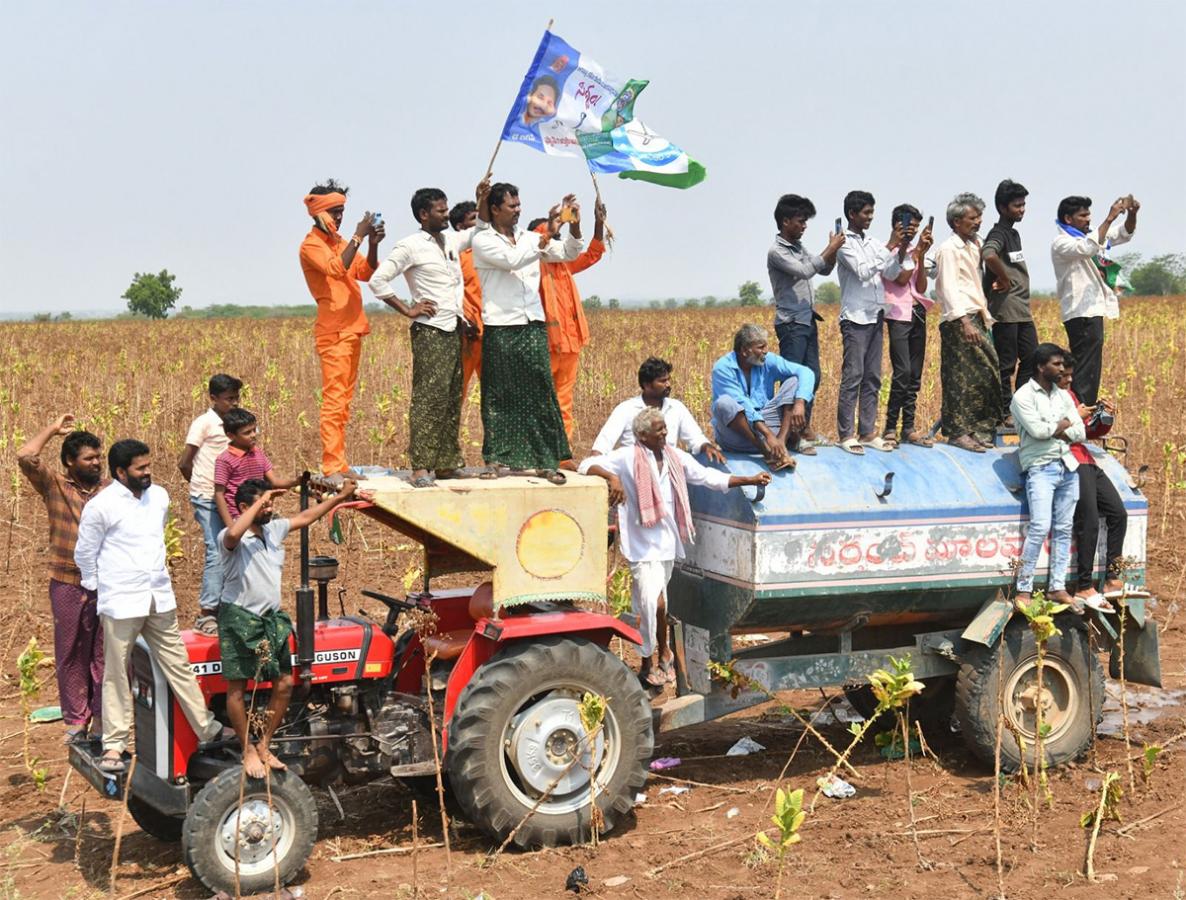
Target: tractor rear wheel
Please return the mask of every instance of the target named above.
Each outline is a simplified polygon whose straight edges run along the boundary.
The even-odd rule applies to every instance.
[[[928,740],[935,741],[950,733],[955,701],[955,675],[946,675],[923,679],[924,690],[910,701],[909,710],[912,729],[915,721],[920,723]],[[845,696],[854,710],[867,720],[873,716],[877,707],[877,702],[869,685],[844,686]],[[884,722],[878,724],[886,728],[893,728],[896,721],[893,716],[883,714]]]
[[[149,804],[135,794],[129,794],[127,801],[128,811],[141,830],[159,840],[174,843],[181,840],[184,818],[164,813]]]
[[[238,869],[238,891],[245,895],[272,890],[276,878],[284,886],[300,872],[312,850],[317,835],[318,819],[315,800],[309,787],[296,775],[287,771],[272,771],[270,781],[271,806],[268,805],[268,787],[263,779],[248,778],[241,786],[242,766],[234,766],[222,772],[203,786],[191,804],[182,832],[183,858],[196,878],[212,891],[236,895],[236,865]]]
[[[501,842],[514,832],[514,844],[524,848],[578,842],[590,836],[591,793],[595,793],[603,833],[632,810],[635,794],[646,782],[645,764],[654,750],[651,706],[635,675],[612,653],[588,639],[552,637],[509,645],[478,670],[462,692],[448,730],[447,768],[455,796],[469,820]],[[603,726],[591,736],[582,725],[578,706],[586,693],[606,698]]]
[[[1016,734],[1025,745],[1024,764],[1033,766],[1037,704],[1041,701],[1044,722],[1050,729],[1043,741],[1047,765],[1054,767],[1075,759],[1087,750],[1093,739],[1095,727],[1101,717],[1104,689],[1103,669],[1096,655],[1091,652],[1086,631],[1073,617],[1063,615],[1056,620],[1062,631],[1047,641],[1040,699],[1037,690],[1037,643],[1026,621],[1019,617],[1010,622],[1002,636],[1003,647],[976,646],[965,653],[957,682],[956,711],[966,743],[977,756],[991,765],[994,760],[999,695],[1002,699],[1006,730],[1001,741],[1001,770],[1017,772],[1024,761]]]

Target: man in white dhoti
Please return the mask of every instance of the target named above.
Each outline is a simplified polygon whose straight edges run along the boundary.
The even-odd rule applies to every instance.
[[[703,466],[687,453],[666,443],[666,423],[660,408],[648,407],[639,412],[631,424],[637,443],[583,460],[579,472],[604,478],[609,484],[610,503],[617,506],[620,547],[632,574],[632,608],[639,617],[642,637],[640,678],[649,686],[660,688],[675,681],[673,657],[668,645],[665,591],[676,560],[684,557],[684,543],[695,540],[687,484],[702,485],[721,492],[738,486],[768,484],[772,477],[766,470],[751,476],[737,476]],[[652,659],[658,650],[658,664]]]

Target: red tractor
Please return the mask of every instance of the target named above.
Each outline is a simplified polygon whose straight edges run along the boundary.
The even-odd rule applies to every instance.
[[[461,480],[417,490],[395,476],[371,478],[365,484],[373,499],[347,504],[424,545],[424,589],[401,599],[368,589],[360,592],[388,607],[383,624],[361,616],[329,616],[328,584],[338,572],[332,557],[310,557],[307,529],[300,534],[301,585],[296,594],[293,701],[272,745],[289,769],[270,778],[271,805],[264,780],[243,779],[237,741],[200,745],[143,641],[133,651],[130,674],[135,705],[135,765],[130,779],[97,768],[98,746],[71,745],[70,762],[108,799],[127,797],[128,810],[143,830],[165,841],[181,841],[184,861],[210,890],[233,890],[237,872],[243,893],[272,888],[275,868],[283,885],[299,873],[317,838],[318,816],[310,785],[381,779],[435,779],[433,723],[451,793],[468,819],[501,842],[521,823],[514,842],[526,847],[574,842],[589,834],[593,799],[608,830],[629,813],[653,747],[652,713],[647,693],[609,646],[612,636],[639,643],[638,631],[622,619],[578,609],[573,601],[605,599],[607,492],[603,480],[572,475],[563,487],[535,479]],[[190,632],[183,635],[195,673],[209,705],[225,723],[225,689],[217,639]],[[463,571],[485,572],[487,579],[475,588],[430,591],[430,578]],[[602,726],[586,732],[579,710],[585,693],[606,698]],[[255,708],[265,706],[269,684],[256,685]],[[308,481],[302,485],[302,506],[308,502]],[[319,587],[317,614],[311,581]]]

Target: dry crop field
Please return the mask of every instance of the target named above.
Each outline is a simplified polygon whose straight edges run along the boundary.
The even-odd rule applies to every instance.
[[[0,897],[205,896],[183,867],[178,849],[140,833],[130,821],[123,836],[117,894],[107,892],[118,809],[67,776],[59,725],[30,727],[29,748],[49,774],[38,790],[26,769],[15,660],[31,637],[52,648],[52,627],[45,588],[44,509],[15,466],[15,449],[56,415],[69,411],[107,443],[123,437],[143,438],[154,450],[155,480],[169,489],[182,532],[174,578],[184,621],[194,614],[202,552],[175,463],[190,419],[203,410],[206,378],[221,370],[244,378],[243,404],[261,418],[263,446],[281,472],[316,467],[319,373],[308,319],[0,324],[0,519],[4,722],[0,729]],[[344,816],[322,795],[320,841],[300,882],[306,897],[412,896],[414,883],[425,896],[517,898],[563,895],[566,874],[582,864],[597,896],[772,897],[776,864],[755,850],[754,833],[768,825],[775,786],[812,788],[830,760],[790,717],[762,709],[662,737],[655,754],[685,759],[675,774],[694,783],[688,793],[659,795],[672,781],[652,779],[637,815],[597,847],[504,854],[484,866],[490,842],[458,822],[450,865],[440,849],[421,851],[415,869],[406,855],[337,862],[332,857],[411,842],[411,795],[389,782],[341,792]],[[1114,728],[1100,738],[1091,758],[1051,774],[1051,803],[1042,807],[1039,847],[1033,851],[1027,795],[1010,779],[1002,791],[1004,882],[1009,897],[1186,897],[1186,740],[1170,743],[1186,729],[1186,646],[1181,609],[1186,568],[1186,331],[1181,298],[1124,301],[1122,321],[1109,324],[1103,391],[1121,407],[1116,432],[1129,438],[1128,467],[1148,466],[1150,581],[1159,596],[1165,707],[1140,709],[1130,728],[1137,753],[1143,743],[1166,745],[1145,780],[1138,774],[1135,793],[1123,776],[1122,821],[1103,825],[1095,868],[1117,879],[1091,886],[1080,875],[1088,835],[1078,821],[1096,802],[1102,772],[1125,772],[1124,745]],[[788,897],[987,897],[996,890],[992,774],[965,754],[957,740],[939,735],[932,740],[938,758],[913,761],[914,810],[927,867],[920,865],[909,835],[902,762],[882,760],[869,741],[855,754],[857,797],[817,804],[785,862]],[[675,363],[675,393],[707,423],[710,369],[743,321],[771,321],[770,308],[595,312],[576,394],[578,456],[585,451],[612,405],[636,391],[636,365],[652,353]],[[411,372],[406,325],[393,316],[377,316],[365,345],[348,442],[353,462],[404,466]],[[321,527],[312,542],[342,559],[347,611],[357,611],[363,586],[396,592],[419,564],[415,548],[399,535],[359,522],[343,547],[331,548]],[[824,385],[815,409],[817,425],[833,433],[840,350],[834,307],[823,324]],[[919,418],[932,422],[938,413],[938,336],[933,322]],[[481,432],[477,404],[469,402],[463,420],[463,448],[470,463],[479,463]],[[1062,342],[1055,303],[1038,302],[1040,334]],[[743,734],[767,746],[765,753],[725,760],[722,753]],[[441,839],[435,806],[420,802],[421,840]],[[781,698],[802,710],[820,706],[818,693]],[[54,681],[49,677],[34,705],[56,703]],[[286,574],[286,605],[297,573],[292,565]],[[1149,692],[1133,692],[1133,704],[1150,706]],[[842,727],[824,728],[834,742],[845,740]]]

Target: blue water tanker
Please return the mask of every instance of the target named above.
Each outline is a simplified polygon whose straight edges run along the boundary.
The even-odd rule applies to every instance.
[[[1003,680],[1006,718],[1032,748],[1037,703],[1043,704],[1050,764],[1075,759],[1091,742],[1104,694],[1099,650],[1109,652],[1112,675],[1118,675],[1120,617],[1089,611],[1083,616],[1064,613],[1057,620],[1062,633],[1048,641],[1041,696],[1036,687],[1037,645],[1024,617],[1014,612],[1010,593],[1029,515],[1016,448],[1006,445],[980,455],[938,444],[933,449],[907,445],[891,453],[870,452],[862,457],[823,447],[815,457],[799,456],[797,471],[777,473],[768,488],[725,493],[690,488],[697,538],[673,576],[668,593],[679,672],[678,696],[660,708],[660,728],[669,729],[710,719],[768,699],[761,690],[743,690],[709,679],[708,661],[726,664],[769,692],[842,685],[857,711],[870,714],[874,707],[866,676],[909,653],[914,671],[927,687],[912,704],[912,715],[927,723],[956,721],[973,752],[990,761],[994,754],[998,675]],[[1115,484],[1128,510],[1125,581],[1132,586],[1124,619],[1125,673],[1130,681],[1159,685],[1157,628],[1145,615],[1150,596],[1144,591],[1148,502],[1113,454],[1092,447],[1096,460]],[[753,474],[766,466],[760,457],[732,454],[727,467],[736,474]],[[1018,768],[1022,755],[1012,740],[1003,749],[1005,767]],[[1044,549],[1037,575],[1044,582],[1048,560]],[[1101,533],[1098,564],[1103,565],[1105,534]]]

